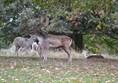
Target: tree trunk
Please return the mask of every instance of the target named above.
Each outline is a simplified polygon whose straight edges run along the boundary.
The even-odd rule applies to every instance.
[[[83,34],[81,33],[77,33],[79,32],[74,31],[73,35],[72,39],[73,38],[75,46],[75,49],[80,52],[82,52],[82,51],[84,47],[83,42]]]

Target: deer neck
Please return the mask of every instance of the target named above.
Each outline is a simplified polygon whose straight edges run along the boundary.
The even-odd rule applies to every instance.
[[[39,42],[37,43],[42,44],[44,39],[43,35],[39,34],[37,35],[36,35]]]
[[[31,38],[30,38],[27,43],[30,45],[33,45],[31,44],[35,41]]]

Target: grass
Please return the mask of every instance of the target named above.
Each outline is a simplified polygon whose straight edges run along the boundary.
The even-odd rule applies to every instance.
[[[61,52],[50,52],[50,54],[48,60],[49,61],[43,62],[44,61],[40,58],[38,58],[38,56],[36,53],[30,54],[26,56],[26,54],[21,52],[18,58],[15,56],[7,50],[4,51],[0,51],[0,83],[118,83],[118,60],[116,59],[106,58],[108,59],[86,59],[77,53],[73,53],[73,62],[70,64],[67,63],[67,56],[65,53]]]

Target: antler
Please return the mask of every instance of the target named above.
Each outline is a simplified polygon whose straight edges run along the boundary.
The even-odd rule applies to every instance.
[[[44,26],[45,27],[49,25],[49,18],[46,16],[41,16],[40,21],[35,27],[33,30],[34,33],[38,33],[41,32],[41,28]]]
[[[43,26],[45,26],[45,27],[49,25],[49,18],[46,16],[41,16],[40,24]]]

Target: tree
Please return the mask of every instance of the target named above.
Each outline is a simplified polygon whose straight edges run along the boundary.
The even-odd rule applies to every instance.
[[[58,0],[56,1],[50,0],[46,3],[46,5],[44,1],[39,2],[39,4],[43,4],[41,8],[44,9],[45,9],[46,6],[46,10],[47,8],[46,13],[47,15],[52,17],[54,19],[58,19],[58,21],[55,21],[55,23],[51,29],[50,29],[53,33],[52,29],[53,27],[57,27],[59,31],[59,29],[61,29],[60,33],[62,33],[62,30],[64,33],[68,33],[69,31],[68,32],[69,29],[72,34],[72,37],[74,40],[78,50],[81,51],[83,48],[83,35],[90,34],[101,35],[105,35],[105,34],[111,37],[112,38],[118,39],[117,32],[117,26],[114,26],[114,18],[113,20],[112,16],[117,10],[116,11],[117,5],[117,1],[115,0],[110,1],[106,0],[101,1],[95,0],[78,0],[67,0],[69,1],[63,0]],[[66,26],[62,28],[64,28],[66,27],[66,29],[63,29],[58,27],[57,26],[61,23],[58,23],[59,20],[62,20],[72,25],[71,28]],[[51,4],[52,5],[47,5],[47,3]],[[72,18],[71,23],[69,20]],[[75,25],[79,24],[78,25],[78,26]],[[57,30],[57,29],[53,29],[56,30]],[[55,30],[54,32],[56,32]],[[66,18],[68,19],[65,19]]]
[[[28,1],[18,0],[5,0],[1,1],[2,3],[1,7],[2,6],[5,8],[1,9],[1,13],[0,16],[3,18],[0,18],[1,19],[0,22],[1,27],[0,28],[1,28],[0,31],[1,35],[0,33],[0,38],[2,42],[1,44],[3,45],[7,45],[7,46],[12,42],[15,37],[20,36],[28,36],[28,35],[31,31],[34,26],[39,19],[37,15],[39,14],[39,9],[35,7],[27,0]]]
[[[96,35],[96,37],[103,36],[101,35],[106,35],[117,40],[118,38],[118,28],[117,24],[118,20],[117,15],[118,10],[117,9],[118,5],[117,0],[107,1],[109,0],[102,0],[104,1],[98,0],[53,0],[28,0],[21,0],[17,1],[13,0],[1,0],[1,7],[5,7],[1,10],[1,14],[0,16],[2,17],[0,21],[1,30],[0,31],[1,32],[0,35],[2,40],[5,41],[9,40],[12,41],[14,37],[19,36],[26,36],[31,32],[33,27],[39,22],[40,18],[39,16],[42,14],[43,14],[47,15],[50,19],[50,25],[45,29],[43,30],[46,32],[50,32],[56,34],[65,34],[71,36],[74,40],[76,49],[80,51],[84,48],[83,41],[84,38],[82,37],[85,35],[91,35],[92,33],[92,36]],[[9,33],[4,33],[7,31]]]

